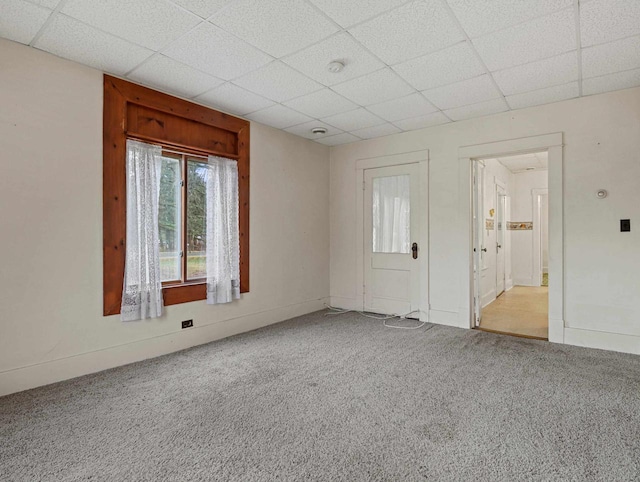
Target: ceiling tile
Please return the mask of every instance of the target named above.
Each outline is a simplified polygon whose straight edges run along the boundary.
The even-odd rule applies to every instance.
[[[607,42],[635,35],[640,34],[640,0],[594,0],[581,5],[580,10],[581,43],[584,47]]]
[[[441,49],[460,41],[464,38],[448,12],[440,0],[418,0],[410,3],[386,13],[365,23],[350,29],[351,34],[384,61],[388,64],[394,64]]]
[[[285,129],[286,131],[299,136],[309,139],[317,140],[326,137],[337,134],[342,133],[342,131],[334,127],[322,122],[315,120],[308,122],[291,127]],[[328,130],[325,134],[315,134],[310,131],[316,127],[322,127]]]
[[[52,20],[36,43],[35,47],[65,58],[93,67],[100,70],[118,75],[122,75],[130,70],[150,56],[154,52],[102,32],[64,15],[58,14]]]
[[[368,109],[375,114],[386,120],[391,122],[414,117],[420,116],[434,112],[439,109],[435,107],[419,93],[415,93],[404,97],[369,106]]]
[[[385,136],[401,132],[397,127],[388,123],[363,129],[357,130],[350,133],[354,135],[363,139],[371,139]]]
[[[505,97],[508,103],[512,109],[517,109],[556,102],[573,98],[578,97],[579,93],[579,88],[577,82],[567,84],[538,90]]]
[[[365,106],[408,95],[414,90],[407,84],[390,69],[386,68],[370,74],[334,86],[333,89],[358,104]]]
[[[275,1],[253,0],[239,0],[216,14],[211,18],[212,22],[266,52],[276,57],[280,57],[310,45],[338,31],[338,27],[310,5],[302,0],[283,0]]]
[[[57,7],[60,2],[60,0],[27,0],[31,3],[34,4],[51,9],[53,10],[53,9]]]
[[[158,54],[154,56],[130,73],[128,77],[135,81],[185,97],[192,97],[211,89],[223,83],[222,80],[201,72],[167,57]]]
[[[573,0],[472,0],[447,0],[450,6],[466,32],[472,38],[477,37],[551,13],[573,5]]]
[[[272,58],[215,26],[207,23],[203,23],[173,44],[164,52],[167,56],[215,76],[227,80],[234,78],[256,69],[270,62]]]
[[[330,86],[383,68],[384,64],[378,60],[359,44],[347,33],[340,33],[282,60],[283,61],[317,81],[325,85]],[[344,71],[337,73],[327,71],[327,65],[334,60],[342,61],[345,65]]]
[[[203,18],[207,18],[235,0],[171,0],[175,3],[185,8]]]
[[[573,7],[557,13],[537,19],[473,40],[474,45],[490,71],[494,71],[554,56],[577,48],[576,33],[576,26]]]
[[[485,70],[467,42],[462,42],[453,46],[425,56],[419,57],[392,67],[397,73],[418,90],[424,90],[437,87],[481,75]]]
[[[481,76],[422,92],[429,100],[440,109],[448,109],[477,103],[491,99],[498,98],[502,95],[494,85],[489,76],[485,74]]]
[[[443,112],[450,118],[455,121],[463,120],[508,111],[507,107],[503,99],[494,99],[487,101],[447,110]]]
[[[327,123],[345,131],[351,131],[382,124],[385,121],[363,108],[358,109],[342,113],[322,119]]]
[[[343,97],[328,89],[325,89],[294,99],[285,103],[288,106],[298,111],[306,114],[315,118],[322,118],[343,112],[355,109],[357,106]]]
[[[289,127],[313,120],[311,118],[305,115],[279,104],[277,104],[272,106],[247,115],[246,117],[254,121],[268,125],[279,129],[283,129]]]
[[[356,142],[362,139],[348,133],[344,133],[333,136],[326,137],[316,141],[326,145],[333,146],[355,142]]]
[[[632,70],[583,80],[583,95],[589,95],[611,91],[630,88],[640,86],[640,69]]]
[[[587,78],[599,76],[622,71],[634,69],[640,67],[640,37],[637,36],[605,44],[582,49],[582,61],[583,77]]]
[[[310,0],[340,25],[345,28],[382,13],[406,2],[406,0],[351,0],[347,1],[343,0]]]
[[[280,102],[304,95],[308,93],[322,89],[321,85],[279,61],[275,61],[261,68],[235,80],[234,83],[248,90],[275,101]]]
[[[49,17],[51,11],[47,9],[31,4],[22,0],[2,0],[2,4],[0,8],[0,37],[6,38],[11,40],[25,44],[29,44]]]
[[[567,83],[578,80],[579,74],[577,52],[573,51],[555,57],[499,71],[493,73],[493,77],[500,88],[505,95],[509,95]]]
[[[244,115],[272,106],[275,103],[251,92],[249,92],[231,83],[227,83],[199,96],[196,100],[211,106],[233,114]]]
[[[68,0],[62,9],[63,13],[104,31],[153,50],[158,50],[166,45],[195,26],[201,19],[164,0],[137,0],[133,2],[129,0]]]
[[[430,114],[402,120],[394,122],[394,125],[405,131],[415,130],[434,126],[444,124],[451,122],[450,119],[441,112],[435,112]]]

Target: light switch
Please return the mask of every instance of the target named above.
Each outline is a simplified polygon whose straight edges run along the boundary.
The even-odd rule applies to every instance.
[[[630,232],[630,219],[621,219],[620,222],[620,231],[623,232]]]

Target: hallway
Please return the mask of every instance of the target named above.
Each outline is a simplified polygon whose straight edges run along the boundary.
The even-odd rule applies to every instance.
[[[534,287],[516,286],[504,293],[482,310],[482,316],[479,328],[480,330],[547,340],[548,336],[548,286]]]

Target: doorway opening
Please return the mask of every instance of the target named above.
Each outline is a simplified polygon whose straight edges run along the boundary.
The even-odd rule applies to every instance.
[[[475,329],[536,339],[548,340],[549,299],[548,284],[549,236],[548,155],[546,151],[473,160],[473,230]]]

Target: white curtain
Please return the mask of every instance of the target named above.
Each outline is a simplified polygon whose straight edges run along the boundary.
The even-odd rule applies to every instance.
[[[372,194],[373,236],[373,252],[384,253],[410,253],[410,177],[406,175],[374,178]]]
[[[227,303],[240,298],[239,245],[239,216],[238,178],[237,161],[214,156],[209,156],[208,161],[206,197],[206,242],[207,304]]]
[[[124,283],[121,310],[121,321],[130,321],[161,316],[163,303],[160,269],[158,214],[161,161],[162,151],[161,147],[127,139],[127,201],[126,224],[126,258]]]

